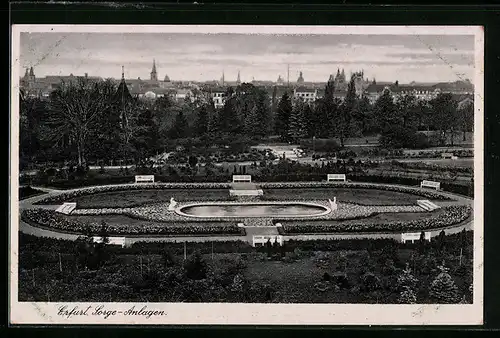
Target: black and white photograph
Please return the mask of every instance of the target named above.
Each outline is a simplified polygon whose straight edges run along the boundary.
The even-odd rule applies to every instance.
[[[483,316],[483,30],[478,26],[151,26],[15,25],[12,32],[10,227],[10,310],[13,323],[62,324],[249,324],[374,325],[481,324]]]

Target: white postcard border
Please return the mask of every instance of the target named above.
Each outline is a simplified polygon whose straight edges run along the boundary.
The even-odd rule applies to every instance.
[[[105,25],[13,25],[11,41],[11,102],[10,187],[9,211],[10,221],[10,300],[9,315],[11,324],[61,324],[65,325],[92,324],[163,324],[188,324],[307,325],[481,325],[483,321],[483,155],[484,42],[483,27],[477,26],[396,26],[358,26],[176,26]],[[390,34],[395,35],[412,34],[451,35],[462,34],[475,35],[475,80],[474,171],[474,291],[473,304],[459,305],[386,305],[352,304],[297,304],[171,303],[65,303],[18,302],[18,246],[19,216],[18,212],[19,132],[19,116],[20,32],[45,32],[172,33],[211,33],[280,34],[367,34],[372,34]],[[59,308],[65,305],[69,311],[76,306],[82,310],[92,305],[89,314],[102,304],[106,309],[125,312],[134,306],[136,311],[146,306],[143,315],[133,316],[118,314],[105,318],[101,315],[73,316],[69,319],[58,315]],[[153,315],[147,319],[146,312],[151,310],[164,311],[165,315]]]

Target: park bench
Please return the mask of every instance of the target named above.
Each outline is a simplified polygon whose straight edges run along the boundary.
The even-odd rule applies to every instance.
[[[327,180],[328,182],[333,181],[346,181],[346,175],[344,174],[328,174],[327,176]]]
[[[452,154],[454,153],[442,153],[441,155],[442,159],[450,159],[454,160],[458,159],[458,157],[454,155]]]
[[[283,245],[283,236],[279,235],[266,235],[262,236],[253,236],[252,241],[252,245],[253,247],[260,246],[264,246],[269,240],[271,244],[274,244],[276,240],[278,242],[280,246]]]
[[[154,183],[154,175],[136,175],[135,178],[135,183]]]
[[[421,188],[432,188],[438,190],[440,189],[440,183],[438,182],[423,180],[420,185]]]
[[[233,183],[244,182],[251,183],[251,175],[233,175]]]
[[[420,239],[421,233],[417,232],[413,233],[402,233],[401,236],[401,242],[404,243],[415,243],[419,241]],[[424,232],[424,237],[426,241],[431,241],[431,232]]]
[[[118,245],[122,247],[125,247],[126,242],[125,244],[126,238],[124,237],[108,237],[109,241],[108,244],[113,245]],[[94,238],[93,236],[93,241],[96,243],[102,243],[102,237],[95,236]]]

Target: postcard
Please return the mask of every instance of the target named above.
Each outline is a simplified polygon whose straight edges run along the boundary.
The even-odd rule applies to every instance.
[[[10,323],[18,324],[266,325],[478,325],[483,323],[483,117],[484,40],[481,26],[267,26],[13,25],[11,70],[10,235]]]

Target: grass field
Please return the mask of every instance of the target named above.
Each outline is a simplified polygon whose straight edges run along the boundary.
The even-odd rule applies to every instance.
[[[337,202],[346,202],[370,205],[394,205],[415,204],[418,199],[422,199],[415,195],[397,192],[372,189],[358,189],[336,188],[321,188],[305,189],[264,189],[264,199],[271,200],[283,200],[306,199],[332,199],[337,196]]]
[[[191,201],[202,200],[206,201],[213,200],[227,200],[229,197],[229,191],[226,189],[177,189],[155,190],[150,190],[121,191],[101,193],[83,196],[71,200],[77,202],[78,208],[111,208],[130,207],[159,202],[169,202],[172,197],[177,201]]]

